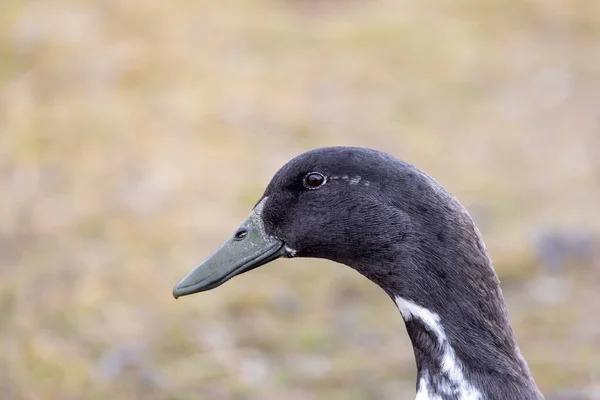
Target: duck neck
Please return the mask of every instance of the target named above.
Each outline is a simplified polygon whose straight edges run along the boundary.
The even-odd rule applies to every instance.
[[[504,302],[487,304],[489,315],[475,312],[474,302],[480,304],[491,299],[462,299],[458,301],[448,300],[438,308],[428,307],[408,298],[397,295],[393,297],[402,315],[413,346],[417,368],[417,400],[435,399],[444,400],[449,399],[472,400],[517,398],[522,399],[543,399],[533,380],[527,365],[514,339],[506,311]],[[498,296],[502,297],[498,287]]]

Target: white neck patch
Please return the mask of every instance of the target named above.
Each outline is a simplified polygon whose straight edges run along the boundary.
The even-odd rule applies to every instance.
[[[415,318],[419,319],[435,335],[442,350],[442,358],[438,360],[440,368],[452,385],[444,384],[438,390],[444,393],[454,394],[457,400],[477,400],[481,399],[481,393],[477,390],[465,379],[460,361],[458,360],[452,347],[448,341],[441,323],[439,315],[433,312],[399,296],[395,296],[395,301],[405,321],[411,320]],[[432,390],[428,383],[429,378],[426,371],[419,378],[418,390],[416,400],[441,400],[440,396]]]

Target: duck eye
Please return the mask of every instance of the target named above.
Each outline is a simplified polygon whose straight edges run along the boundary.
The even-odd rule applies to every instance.
[[[305,176],[304,181],[304,185],[309,189],[314,189],[318,188],[323,185],[326,181],[325,177],[321,174],[317,172],[310,172]]]

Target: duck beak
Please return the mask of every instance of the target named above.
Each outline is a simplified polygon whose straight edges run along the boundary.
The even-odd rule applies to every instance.
[[[254,209],[236,232],[236,234],[226,242],[214,253],[197,266],[175,285],[173,292],[174,298],[216,288],[235,276],[251,270],[283,256],[286,252],[284,242],[266,234],[260,213],[267,198],[264,198]]]

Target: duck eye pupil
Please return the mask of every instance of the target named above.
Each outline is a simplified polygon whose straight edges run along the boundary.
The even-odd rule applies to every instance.
[[[305,181],[306,185],[310,188],[316,188],[320,186],[324,183],[325,179],[324,176],[318,173],[311,173],[306,176]]]

